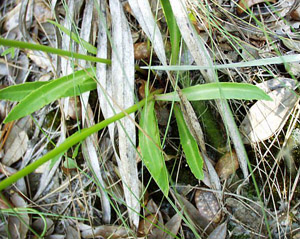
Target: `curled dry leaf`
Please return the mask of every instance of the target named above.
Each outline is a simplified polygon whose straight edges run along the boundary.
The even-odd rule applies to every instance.
[[[244,143],[257,143],[265,140],[273,136],[277,132],[282,129],[289,117],[291,110],[297,102],[298,98],[295,92],[288,88],[280,88],[272,91],[268,94],[274,101],[268,101],[260,100],[255,103],[250,109],[244,120],[242,122],[240,126],[240,130],[243,135],[243,139],[242,137]]]
[[[226,180],[227,179],[239,168],[239,164],[237,156],[235,151],[231,151],[224,154],[218,161],[215,167],[216,171],[218,175],[222,180]]]
[[[46,225],[45,224],[42,218],[39,218],[33,222],[32,226],[35,231],[39,234],[40,234],[40,236],[43,231],[45,226],[46,226],[46,231],[47,232],[43,235],[46,236],[52,235],[52,234],[54,231],[54,222],[50,219],[45,217]]]
[[[134,46],[134,57],[136,60],[147,59],[150,57],[151,52],[149,44],[146,42],[138,42],[140,43],[135,43]]]
[[[91,229],[83,230],[81,234],[82,237],[85,238],[91,238],[100,237],[114,239],[123,238],[127,238],[128,234],[128,230],[126,228],[118,226],[108,226],[104,225]]]
[[[275,0],[240,0],[238,3],[237,13],[240,15],[246,10],[252,6],[256,4],[267,2],[275,3],[277,1]]]
[[[201,215],[206,218],[209,222],[212,222],[216,223],[220,222],[222,216],[219,204],[215,195],[211,192],[206,191],[202,190],[197,190],[195,194],[195,200],[196,206],[198,209]]]
[[[156,223],[157,225],[158,219],[158,215],[156,214],[151,214],[147,216],[142,220],[141,219],[138,229],[138,236],[147,236],[152,230],[155,226]]]

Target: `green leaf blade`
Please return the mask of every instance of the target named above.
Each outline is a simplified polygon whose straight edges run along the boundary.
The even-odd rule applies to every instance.
[[[80,90],[88,90],[96,87],[96,83],[91,82],[91,77],[93,73],[93,68],[88,69],[79,71],[73,74],[56,79],[34,90],[22,99],[18,105],[13,108],[6,118],[4,122],[6,123],[11,121],[16,120],[30,114],[48,104],[58,99],[63,97],[75,95],[79,93],[84,93]]]
[[[187,126],[179,107],[175,103],[174,108],[174,115],[175,113],[176,120],[178,127],[180,139],[181,144],[186,157],[187,162],[191,170],[194,175],[198,180],[202,180],[204,178],[203,167],[203,160],[198,146],[196,141],[191,134]]]
[[[163,192],[166,197],[169,191],[169,185],[168,174],[163,155],[161,147],[160,137],[159,132],[157,120],[155,114],[154,105],[154,101],[149,101],[145,106],[142,112],[140,123],[140,125],[144,132],[139,131],[139,143],[141,151],[143,162],[147,168],[157,184]]]
[[[22,84],[15,85],[9,86],[5,88],[0,90],[0,98],[1,100],[18,101],[16,102],[20,101],[33,91],[36,90],[42,86],[47,84],[50,82],[42,82],[38,81],[40,82],[29,82]]]
[[[250,84],[242,83],[220,82],[215,82],[217,83],[200,84],[190,87],[186,88],[182,90],[183,95],[185,95],[189,101],[207,100],[220,99],[228,99],[251,100],[272,100],[271,97],[262,90],[256,86]],[[155,97],[156,100],[169,101],[179,101],[179,97],[178,97],[177,93],[173,92],[172,93],[162,94]]]

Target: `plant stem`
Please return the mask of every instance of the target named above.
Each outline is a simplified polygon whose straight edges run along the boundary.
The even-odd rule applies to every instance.
[[[88,55],[81,54],[69,51],[59,49],[47,46],[20,41],[4,39],[5,38],[0,38],[0,45],[11,47],[21,48],[26,49],[36,50],[45,52],[55,54],[62,56],[72,57],[78,59],[82,59],[87,61],[98,62],[106,64],[111,64],[111,60],[107,59],[100,58]]]
[[[110,124],[121,119],[122,118],[138,110],[144,106],[146,102],[153,99],[153,94],[158,92],[154,92],[154,93],[150,95],[136,104],[121,112],[107,119],[102,121],[99,123],[88,128],[86,128],[74,134],[68,138],[61,144],[57,147],[40,158],[26,167],[20,170],[16,173],[12,175],[4,180],[0,182],[0,192],[20,179],[24,177],[32,172],[46,162],[58,155],[65,152],[68,149],[74,145],[80,142],[89,136],[98,131],[104,128]]]

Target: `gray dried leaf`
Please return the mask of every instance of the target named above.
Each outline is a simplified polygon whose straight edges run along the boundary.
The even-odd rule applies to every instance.
[[[92,238],[99,237],[115,239],[122,238],[127,238],[128,234],[129,234],[128,229],[120,226],[112,226],[105,225],[97,227],[85,230],[84,229],[81,233],[81,236],[84,238]]]
[[[45,167],[40,179],[40,183],[38,187],[38,189],[34,197],[33,196],[33,200],[37,200],[42,193],[49,185],[49,184],[53,177],[56,172],[56,171],[60,164],[62,158],[60,155],[59,157],[52,166],[51,168],[50,166],[51,162],[50,161],[46,163]],[[61,144],[65,139],[65,128],[63,123],[60,137],[58,140],[57,145]]]
[[[167,229],[167,232],[165,232],[163,237],[162,238],[168,239],[172,239],[176,237],[173,237],[177,235],[181,225],[182,220],[182,216],[181,215],[177,213],[165,224],[165,228]]]
[[[45,224],[43,219],[41,218],[39,218],[33,222],[32,227],[35,231],[41,235],[41,234],[46,226],[46,232],[44,235],[44,236],[48,236],[52,234],[54,231],[54,222],[49,218],[45,218],[46,222],[46,225]]]
[[[257,143],[265,140],[273,136],[274,134],[282,129],[288,119],[291,110],[295,105],[298,99],[297,95],[291,89],[285,88],[279,88],[269,93],[269,95],[274,101],[266,101],[260,100],[255,103],[250,109],[240,126],[240,130],[243,134],[243,139],[244,143]]]
[[[93,20],[94,10],[93,12],[94,4],[94,0],[89,0],[85,1],[85,6],[83,14],[82,24],[81,25],[80,38],[87,42],[89,42],[91,34],[91,28]],[[86,110],[87,108],[90,91],[83,93],[80,98],[81,98],[81,103],[83,107],[81,107],[82,120],[82,124],[85,125],[85,121],[86,117],[88,119]],[[80,43],[79,46],[78,52],[82,54],[87,54],[87,51]],[[87,66],[86,61],[82,60],[79,60],[79,64],[84,68]]]
[[[180,205],[180,206],[187,215],[192,221],[195,225],[203,230],[206,229],[207,232],[210,233],[213,231],[213,227],[209,220],[206,217],[199,213],[199,212],[191,202],[190,202],[182,196],[178,194],[175,195]]]
[[[112,80],[113,90],[114,108],[116,112],[120,112],[122,109],[126,109],[134,104],[134,85],[135,81],[134,72],[134,53],[131,32],[121,4],[119,0],[111,0],[109,3],[112,18]],[[140,205],[138,200],[140,192],[139,191],[139,183],[135,158],[136,131],[134,121],[134,114],[132,114],[127,117],[120,120],[117,125],[118,126],[119,142],[119,151],[120,159],[116,154],[116,157],[123,185],[124,193],[128,209],[130,221],[134,227],[138,228],[139,222],[139,216],[136,212],[140,212]]]
[[[221,224],[215,229],[214,230],[208,237],[207,239],[226,239],[227,229],[227,222],[225,222]]]
[[[67,226],[66,230],[65,228],[66,238],[67,239],[81,239],[79,232],[74,228],[70,226]]]
[[[103,214],[103,221],[106,223],[110,223],[111,217],[111,209],[109,199],[106,192],[105,191],[106,185],[103,180],[99,163],[99,154],[97,150],[97,145],[98,139],[97,134],[94,134],[84,140],[82,147],[84,157],[88,163],[88,166],[94,176],[97,183],[95,184],[97,185],[101,195],[100,199],[101,201],[101,206]],[[87,106],[87,123],[89,119],[89,125],[93,125],[96,123],[91,119],[94,119],[94,115],[91,108],[89,104]]]
[[[10,11],[5,15],[4,20],[3,28],[8,32],[12,31],[19,32],[19,29],[18,30],[19,24],[19,15],[21,7],[21,2],[20,2]],[[28,11],[26,17],[26,23],[28,26],[32,15],[32,7],[30,6],[28,7]],[[30,5],[32,4],[32,1],[31,3]],[[21,33],[17,33],[19,34]]]
[[[2,163],[8,166],[9,166],[16,162],[23,156],[27,149],[29,139],[27,133],[23,130],[22,130],[17,126],[15,125],[11,131],[5,143],[4,150],[5,148],[5,154]]]
[[[261,83],[256,84],[256,86],[260,88],[267,93],[268,93],[274,90],[281,88],[285,88],[294,89],[294,86],[295,88],[297,82],[295,80],[288,78],[279,77],[277,78],[271,79],[263,82]]]
[[[40,23],[43,23],[47,21],[47,20],[51,20],[54,19],[51,9],[42,1],[35,1],[34,6],[34,16],[36,20]]]
[[[28,231],[29,223],[29,217],[27,212],[23,210],[18,216],[9,216],[8,223],[8,229],[12,239],[25,239]],[[14,193],[10,199],[13,205],[18,208],[25,208],[27,207],[27,203],[25,201],[19,194],[15,193]],[[21,218],[22,220],[19,219]]]

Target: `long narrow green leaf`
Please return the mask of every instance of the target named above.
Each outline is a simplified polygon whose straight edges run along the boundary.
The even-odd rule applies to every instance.
[[[170,34],[171,47],[172,51],[171,64],[176,66],[178,58],[179,54],[180,39],[181,35],[174,16],[169,0],[161,0],[160,2],[165,16]]]
[[[157,184],[165,195],[168,196],[169,187],[168,174],[163,155],[161,148],[161,144],[157,120],[155,114],[154,105],[154,101],[149,101],[145,106],[142,112],[141,116],[140,125],[144,132],[139,131],[139,143],[141,151],[143,162],[147,168]]]
[[[49,53],[56,54],[62,56],[73,57],[71,58],[82,59],[87,61],[98,62],[107,64],[111,64],[111,60],[99,58],[97,57],[87,55],[75,53],[76,52],[67,51],[38,44],[34,44],[26,42],[13,40],[3,39],[5,38],[0,38],[0,45],[12,47],[27,49],[42,51]]]
[[[81,84],[89,79],[93,73],[92,67],[86,70],[82,70],[70,75],[62,77],[52,81],[45,85],[44,85],[33,91],[31,93],[21,100],[19,104],[13,108],[6,118],[4,122],[6,123],[20,118],[32,113],[37,110],[46,105],[62,97],[77,94],[75,93],[81,90],[77,88],[81,86]],[[92,88],[95,88],[95,85],[92,84]]]
[[[200,180],[204,178],[203,169],[203,160],[197,144],[197,143],[194,138],[191,134],[188,128],[181,112],[177,104],[175,104],[174,107],[174,112],[176,119],[176,120],[178,127],[180,139],[181,144],[186,157],[187,162],[192,172],[196,178]]]
[[[22,100],[31,93],[39,88],[52,82],[53,81],[49,81],[47,82],[29,82],[21,84],[15,85],[10,86],[0,90],[0,99],[3,100],[15,101],[18,102]],[[71,96],[76,96],[81,94],[87,91],[90,91],[96,89],[97,85],[93,78],[87,78],[79,85],[73,89],[73,88],[68,90],[65,94],[61,96],[61,98]]]
[[[186,88],[181,91],[186,96],[188,100],[193,101],[201,100],[224,99],[233,99],[256,100],[272,100],[264,91],[254,85],[243,83],[217,82],[215,83],[201,84]],[[155,99],[163,101],[179,101],[179,98],[176,92],[166,94],[156,95]]]
[[[93,46],[93,45],[77,36],[77,35],[55,21],[47,20],[50,23],[56,26],[57,27],[66,34],[73,40],[79,44],[83,44],[82,45],[89,53],[91,53],[95,55],[97,54],[97,48]]]

